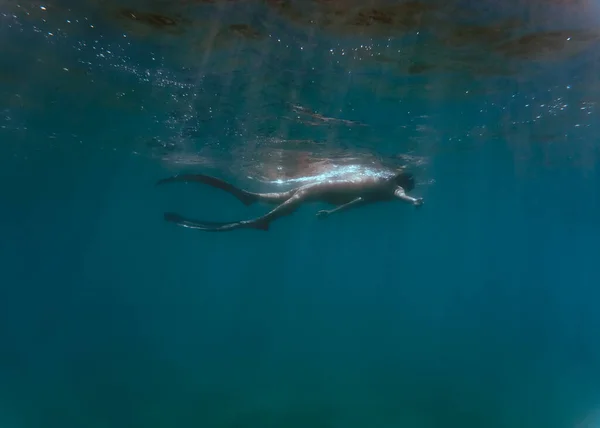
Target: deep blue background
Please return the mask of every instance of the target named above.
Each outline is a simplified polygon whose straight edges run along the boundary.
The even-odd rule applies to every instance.
[[[319,206],[306,207],[273,225],[269,232],[250,231],[209,235],[164,223],[161,212],[172,210],[215,219],[249,218],[268,208],[246,208],[228,195],[198,186],[154,187],[154,182],[179,170],[200,171],[201,167],[172,167],[150,156],[138,136],[160,127],[151,118],[164,107],[149,94],[144,109],[114,110],[99,101],[105,88],[125,87],[128,77],[108,72],[86,92],[42,92],[48,79],[30,69],[32,83],[16,87],[5,80],[2,91],[34,94],[39,104],[20,105],[7,95],[0,159],[0,424],[7,427],[349,427],[574,427],[600,406],[600,329],[597,243],[600,236],[600,211],[595,163],[598,140],[593,117],[582,116],[591,128],[573,132],[574,122],[550,117],[545,125],[573,136],[553,145],[521,132],[521,139],[495,138],[453,150],[452,138],[479,124],[495,129],[501,120],[501,106],[482,114],[481,105],[509,106],[512,122],[531,120],[528,98],[551,98],[545,88],[565,87],[569,78],[521,86],[516,100],[510,93],[447,106],[403,99],[394,111],[385,103],[360,105],[361,92],[350,93],[358,117],[369,124],[429,113],[428,126],[441,129],[420,179],[436,181],[415,190],[427,203],[420,211],[399,203],[369,207],[319,221],[314,216]],[[563,102],[578,107],[586,87],[576,93],[561,89]],[[386,143],[403,151],[403,140],[396,136]],[[47,45],[50,52],[61,52],[61,45]],[[5,37],[18,37],[5,28]],[[239,185],[252,186],[238,177]]]

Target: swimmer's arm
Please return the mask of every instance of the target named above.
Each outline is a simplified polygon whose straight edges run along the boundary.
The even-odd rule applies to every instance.
[[[406,194],[404,189],[400,186],[395,190],[394,194],[396,197],[404,201],[412,204],[416,206],[420,206],[424,203],[422,198],[415,198],[410,196]]]
[[[341,205],[334,209],[330,210],[322,210],[318,212],[317,211],[317,216],[320,217],[326,217],[334,213],[347,210],[354,207],[361,205],[364,201],[363,197],[359,197],[354,200],[345,204]]]

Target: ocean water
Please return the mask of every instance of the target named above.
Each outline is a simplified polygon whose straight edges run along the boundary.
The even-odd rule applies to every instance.
[[[600,6],[595,1],[439,2],[238,0],[193,1],[5,0],[1,2],[0,83],[0,427],[176,428],[439,428],[594,428],[600,425],[600,274],[598,254],[600,199],[598,195]],[[157,180],[183,172],[212,174],[254,191],[284,190],[333,173],[403,167],[415,173],[418,184],[412,194],[426,200],[421,210],[401,203],[377,204],[317,220],[320,204],[308,205],[273,224],[268,232],[253,230],[212,233],[186,229],[162,220],[167,210],[215,222],[253,218],[270,208],[259,204],[247,208],[226,193],[201,185],[154,186]]]

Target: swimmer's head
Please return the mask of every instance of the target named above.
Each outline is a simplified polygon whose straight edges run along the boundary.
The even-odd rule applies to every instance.
[[[396,184],[400,186],[407,192],[409,192],[414,189],[415,186],[415,182],[413,174],[406,172],[399,172],[395,177],[394,179]]]

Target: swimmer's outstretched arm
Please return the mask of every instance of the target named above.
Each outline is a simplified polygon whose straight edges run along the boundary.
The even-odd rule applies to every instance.
[[[354,200],[345,204],[341,205],[334,209],[330,210],[323,210],[319,211],[316,215],[320,218],[324,218],[334,213],[347,210],[361,205],[367,202],[361,197],[359,197]]]
[[[410,196],[406,194],[405,190],[402,187],[398,186],[399,187],[395,190],[394,195],[398,198],[404,201],[412,204],[416,206],[420,206],[423,205],[423,199],[421,198],[415,198]]]

